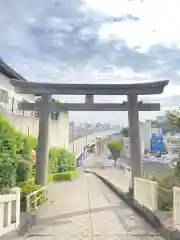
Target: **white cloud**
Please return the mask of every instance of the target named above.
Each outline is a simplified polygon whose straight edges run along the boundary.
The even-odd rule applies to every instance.
[[[150,102],[154,101],[161,102],[163,109],[167,104],[167,100],[174,95],[178,95],[180,90],[179,85],[180,81],[179,77],[180,75],[178,63],[180,60],[180,51],[173,46],[180,48],[180,29],[178,28],[180,21],[179,9],[180,5],[180,0],[142,0],[128,0],[84,0],[85,5],[81,5],[82,0],[74,0],[69,5],[70,0],[58,0],[54,1],[44,0],[37,1],[33,0],[26,1],[20,0],[20,4],[16,4],[10,0],[3,0],[8,2],[7,6],[2,13],[0,24],[3,34],[0,40],[0,54],[3,59],[25,77],[30,80],[37,81],[68,83],[76,82],[81,83],[128,83],[152,81],[159,80],[163,77],[172,79],[171,83],[165,90],[163,94],[156,96],[143,96],[138,99]],[[86,120],[91,119],[98,122],[98,119],[125,123],[127,120],[127,114],[123,113],[106,113],[81,113],[72,113],[73,118],[81,120],[86,115]],[[126,100],[126,96],[116,96],[112,97],[108,96],[101,97],[97,96],[96,101],[106,102],[110,101],[115,102]],[[83,96],[73,97],[61,96],[61,99],[77,101],[84,101]],[[143,119],[154,116],[158,113],[146,113],[140,115]],[[172,106],[178,105],[178,98],[171,100]],[[4,6],[3,1],[0,1],[0,9]],[[33,6],[36,1],[36,7]]]
[[[139,21],[135,21],[129,20],[120,22],[104,23],[99,33],[100,37],[104,40],[111,39],[123,39],[129,47],[134,48],[132,47],[140,46],[139,52],[145,52],[154,44],[162,44],[165,46],[169,47],[173,45],[177,45],[180,49],[180,31],[177,27],[180,23],[180,13],[179,15],[180,1],[178,0],[144,0],[143,2],[136,0],[131,1],[123,0],[86,0],[87,5],[95,10],[96,10],[115,17],[122,17],[128,14],[132,14],[134,16],[139,18]]]

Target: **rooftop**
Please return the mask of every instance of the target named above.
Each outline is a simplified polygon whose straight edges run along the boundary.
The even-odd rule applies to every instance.
[[[24,78],[14,70],[10,67],[0,58],[0,73],[1,73],[5,76],[11,79],[14,79],[22,81],[28,81]]]

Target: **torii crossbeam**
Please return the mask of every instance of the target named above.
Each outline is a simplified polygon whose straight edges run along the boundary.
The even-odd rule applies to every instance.
[[[125,102],[121,104],[117,103],[89,103],[91,104],[83,103],[55,103],[51,102],[50,105],[50,110],[51,112],[68,111],[128,111],[128,102]],[[32,103],[24,102],[23,102],[18,104],[18,108],[19,110],[28,111],[39,110],[43,107],[41,102]],[[160,109],[160,104],[158,103],[147,103],[139,102],[138,105],[138,111],[159,111]]]

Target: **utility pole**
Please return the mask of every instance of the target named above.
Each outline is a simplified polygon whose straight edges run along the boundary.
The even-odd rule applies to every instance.
[[[73,150],[73,155],[75,153],[75,149],[74,136],[74,120],[72,123],[72,136]]]
[[[87,161],[87,139],[88,135],[86,135],[85,138],[85,161]]]

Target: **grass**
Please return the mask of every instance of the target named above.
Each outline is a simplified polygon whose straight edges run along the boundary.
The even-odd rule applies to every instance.
[[[70,180],[78,176],[78,175],[77,171],[66,171],[68,172],[57,173],[53,175],[53,180],[57,181],[58,180]]]

